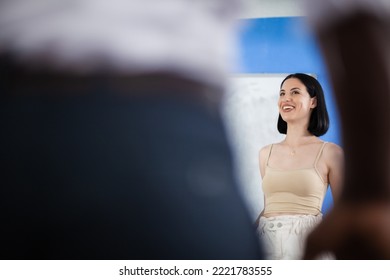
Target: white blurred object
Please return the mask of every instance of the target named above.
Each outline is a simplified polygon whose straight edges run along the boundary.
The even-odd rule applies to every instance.
[[[390,0],[306,0],[304,4],[305,6],[307,16],[310,23],[315,29],[319,29],[326,28],[326,26],[333,24],[339,20],[345,17],[358,11],[366,11],[374,14],[387,20],[390,20]]]
[[[219,85],[223,85],[228,71],[231,70],[234,48],[234,28],[240,9],[239,0],[112,0],[4,0],[0,2],[0,52],[13,52],[20,60],[28,62],[36,58],[42,65],[85,73],[102,70],[124,71],[130,73],[145,73],[159,71],[168,71],[197,80]]]

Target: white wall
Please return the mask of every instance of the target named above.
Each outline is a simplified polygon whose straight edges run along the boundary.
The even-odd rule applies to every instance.
[[[304,14],[302,7],[302,0],[243,0],[244,4],[242,13],[240,18],[250,18],[273,17],[284,17],[299,16],[303,16]]]
[[[225,96],[223,110],[224,118],[236,165],[235,168],[237,177],[241,187],[241,193],[248,206],[251,217],[255,220],[263,208],[263,194],[261,184],[261,178],[259,170],[258,155],[260,148],[268,144],[281,141],[284,137],[277,130],[276,126],[278,115],[278,109],[277,104],[279,87],[281,82],[287,74],[244,74],[231,76],[229,90]]]

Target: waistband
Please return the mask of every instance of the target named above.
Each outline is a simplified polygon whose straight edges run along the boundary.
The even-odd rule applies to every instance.
[[[258,230],[263,232],[267,230],[267,231],[288,230],[294,232],[298,232],[305,228],[312,228],[322,221],[322,213],[317,215],[283,215],[272,217],[260,217]]]

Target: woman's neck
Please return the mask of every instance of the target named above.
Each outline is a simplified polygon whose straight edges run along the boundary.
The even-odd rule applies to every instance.
[[[309,132],[305,126],[299,125],[300,126],[289,125],[287,131],[286,136],[284,142],[285,143],[291,146],[298,146],[307,143],[317,138],[314,135]]]

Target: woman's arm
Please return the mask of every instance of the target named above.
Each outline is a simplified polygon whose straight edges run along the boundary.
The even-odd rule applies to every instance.
[[[262,179],[264,177],[265,173],[266,162],[268,157],[270,146],[265,146],[260,150],[258,154],[259,168],[260,174]],[[255,228],[257,228],[259,224],[260,217],[263,215],[264,211],[264,206],[263,209],[257,218],[254,224]],[[265,195],[263,201],[264,201],[263,205],[265,205]]]
[[[325,159],[329,170],[328,175],[328,181],[331,189],[334,202],[337,202],[340,198],[342,190],[344,179],[344,153],[341,147],[333,143],[329,143],[326,147],[325,153]]]

